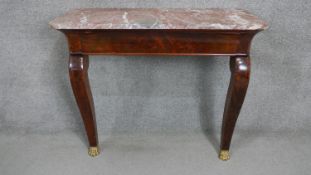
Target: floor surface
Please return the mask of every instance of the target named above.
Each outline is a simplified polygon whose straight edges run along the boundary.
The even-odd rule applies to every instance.
[[[0,135],[0,175],[33,175],[37,174],[48,175],[48,174],[59,175],[63,174],[70,175],[83,175],[87,174],[98,175],[102,174],[113,175],[192,175],[208,174],[215,175],[229,174],[242,175],[276,175],[280,174],[285,175],[306,175],[311,173],[311,141],[310,133],[287,133],[283,134],[275,133],[237,133],[234,138],[231,149],[231,159],[228,161],[221,161],[217,158],[219,141],[218,136],[207,136],[202,133],[163,134],[137,135],[133,134],[121,135],[101,136],[101,153],[98,157],[92,158],[87,155],[86,143],[83,136],[74,132],[60,132],[56,134],[16,134],[2,132]]]

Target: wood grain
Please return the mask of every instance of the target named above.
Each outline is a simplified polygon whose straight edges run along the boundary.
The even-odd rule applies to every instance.
[[[95,115],[94,104],[90,87],[89,83],[88,74],[89,59],[87,55],[75,54],[71,54],[69,58],[69,65],[68,65],[71,84],[73,92],[83,120],[89,142],[90,147],[96,147],[98,144],[98,140],[96,122]]]
[[[249,52],[250,43],[253,37],[258,31],[252,31],[208,30],[62,30],[68,38],[69,48],[71,53],[81,53],[91,55],[103,55],[107,54],[112,55],[247,55]]]
[[[231,78],[226,100],[225,108],[223,118],[221,141],[220,150],[229,150],[230,145],[236,122],[238,118],[246,93],[249,81],[250,73],[250,62],[249,53],[252,39],[259,30],[242,31],[236,30],[120,30],[114,29],[112,30],[60,30],[67,36],[70,53],[69,64],[69,71],[72,88],[85,126],[90,146],[98,146],[95,115],[93,101],[88,78],[88,55],[182,55],[203,55],[207,56],[214,55],[225,55],[230,56],[230,62]]]
[[[250,74],[250,57],[232,56],[230,59],[230,63],[231,77],[229,86],[227,94],[224,112],[223,117],[222,131],[221,140],[221,147],[220,145],[221,150],[229,150],[230,145],[232,137],[236,122],[240,112],[247,90],[249,82]]]

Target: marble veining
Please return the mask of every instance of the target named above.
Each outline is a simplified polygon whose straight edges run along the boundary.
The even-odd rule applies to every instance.
[[[50,22],[50,25],[56,29],[135,29],[208,29],[231,30],[262,30],[267,28],[267,24],[265,22],[254,15],[244,10],[238,9],[159,9],[137,8],[117,9],[119,8],[88,8],[84,9],[77,9],[69,12],[62,16],[58,17]]]

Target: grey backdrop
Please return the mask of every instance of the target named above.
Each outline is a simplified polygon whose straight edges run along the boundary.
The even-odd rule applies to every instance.
[[[83,7],[145,7],[172,8],[183,7],[206,8],[216,7],[227,8],[241,8],[249,10],[268,22],[271,28],[257,35],[253,42],[251,55],[252,59],[252,76],[247,96],[237,125],[238,131],[285,131],[310,130],[311,122],[311,98],[310,94],[311,86],[311,36],[310,32],[311,0],[235,0],[155,0],[151,1],[141,0],[53,0],[0,0],[0,126],[2,131],[45,132],[54,132],[66,130],[80,130],[83,126],[70,88],[67,67],[68,52],[65,37],[59,32],[47,26],[49,21],[71,9]],[[229,75],[228,57],[119,57],[107,56],[105,57],[91,57],[89,76],[91,81],[97,116],[99,134],[122,133],[126,132],[131,133],[198,131],[204,129],[219,131],[227,88],[229,81]]]

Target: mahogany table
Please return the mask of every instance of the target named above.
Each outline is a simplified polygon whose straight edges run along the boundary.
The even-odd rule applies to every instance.
[[[245,97],[249,81],[250,73],[250,58],[249,56],[251,41],[255,34],[267,28],[267,24],[247,11],[238,9],[112,9],[97,8],[93,9],[79,9],[71,11],[66,14],[51,21],[50,25],[56,29],[64,33],[67,38],[70,52],[69,61],[69,73],[72,89],[82,117],[86,131],[89,143],[89,156],[95,156],[99,154],[98,140],[94,106],[88,76],[89,55],[184,55],[190,55],[194,56],[199,55],[207,56],[216,55],[223,55],[230,56],[230,61],[231,79],[227,94],[223,118],[221,141],[219,158],[223,160],[229,160],[229,149],[231,140],[237,119]]]

